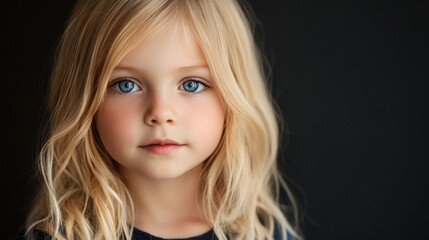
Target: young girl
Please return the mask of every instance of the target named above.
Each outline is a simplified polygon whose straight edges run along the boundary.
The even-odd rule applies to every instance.
[[[82,0],[77,3],[61,42],[52,77],[49,102],[50,117],[48,138],[41,150],[39,159],[42,187],[28,220],[27,237],[39,239],[261,239],[300,239],[277,200],[280,186],[285,186],[276,167],[279,132],[274,103],[265,84],[259,52],[255,45],[248,16],[238,1],[228,0]]]

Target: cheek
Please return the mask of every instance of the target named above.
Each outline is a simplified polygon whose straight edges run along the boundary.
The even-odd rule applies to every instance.
[[[114,104],[110,104],[107,102],[101,106],[97,114],[96,119],[96,124],[99,135],[102,142],[107,151],[110,155],[116,159],[120,153],[122,149],[126,146],[131,146],[134,141],[135,130],[135,126],[136,112],[131,109],[122,106],[115,106]]]
[[[189,123],[188,128],[192,130],[195,139],[197,139],[198,143],[201,143],[201,149],[211,154],[217,146],[220,140],[224,126],[225,116],[225,111],[222,107],[219,101],[211,99],[211,101],[203,102],[196,107],[187,114]]]

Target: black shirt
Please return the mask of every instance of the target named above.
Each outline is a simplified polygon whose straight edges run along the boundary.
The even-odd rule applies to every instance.
[[[167,239],[154,236],[148,233],[143,231],[136,228],[133,228],[132,240],[167,240]],[[188,238],[168,238],[168,240],[216,240],[218,239],[215,234],[213,230],[212,229],[207,232],[200,235]],[[35,240],[51,240],[51,236],[48,234],[40,230],[35,229],[37,230],[34,230],[34,234]]]
[[[207,232],[202,234],[198,236],[187,238],[168,238],[168,239],[157,237],[136,228],[133,228],[132,240],[218,240],[213,230],[212,229]],[[34,230],[34,234],[35,240],[51,240],[51,239],[50,235],[40,230],[35,229],[37,230]],[[281,234],[278,228],[276,228],[276,230],[274,234],[274,240],[281,239]],[[288,231],[287,236],[287,240],[293,240],[293,238]]]
[[[163,238],[157,237],[145,232],[140,230],[136,228],[134,228],[132,238],[134,240],[166,240]],[[217,238],[213,230],[212,229],[207,232],[201,235],[193,237],[187,238],[168,238],[168,240],[217,240]]]

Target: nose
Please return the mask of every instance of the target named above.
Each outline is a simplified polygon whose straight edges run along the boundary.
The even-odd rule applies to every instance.
[[[150,94],[153,95],[149,97],[148,102],[147,108],[145,112],[144,121],[147,125],[151,126],[162,125],[174,125],[176,122],[176,114],[174,111],[174,104],[172,100],[166,96],[157,95],[155,94]]]

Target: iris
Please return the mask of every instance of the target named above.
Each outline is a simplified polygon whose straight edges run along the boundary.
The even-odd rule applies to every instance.
[[[196,80],[186,80],[182,85],[183,90],[187,91],[188,92],[198,92],[202,91],[205,87],[205,85],[200,82]]]
[[[115,89],[123,93],[128,93],[133,92],[138,90],[138,87],[133,81],[129,80],[123,80],[118,82],[114,85],[114,87]]]

